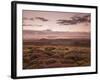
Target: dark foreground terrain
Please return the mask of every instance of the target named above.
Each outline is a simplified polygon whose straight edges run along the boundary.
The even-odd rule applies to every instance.
[[[42,39],[38,40],[28,40],[23,42],[23,69],[34,69],[49,68],[66,67],[73,67],[86,66],[90,66],[90,40],[88,39]]]

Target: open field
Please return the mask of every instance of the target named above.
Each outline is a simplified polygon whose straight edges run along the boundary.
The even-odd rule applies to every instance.
[[[91,54],[90,49],[90,40],[88,39],[61,39],[43,39],[39,40],[35,40],[25,41],[23,43],[23,69],[34,69],[49,68],[66,67],[75,67],[84,66],[88,66],[92,65],[89,63],[91,62],[90,59]]]

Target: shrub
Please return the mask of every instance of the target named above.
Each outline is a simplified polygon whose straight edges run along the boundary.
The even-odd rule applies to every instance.
[[[52,64],[58,62],[54,59],[49,59],[44,63],[48,64]]]
[[[29,61],[29,57],[24,57],[23,60],[24,63],[29,63],[30,59]]]
[[[54,55],[54,54],[48,51],[45,52],[46,55],[50,56]]]
[[[47,51],[51,51],[55,49],[54,47],[46,47],[45,50]]]
[[[29,53],[33,53],[33,49],[31,49],[30,48]]]
[[[30,58],[30,60],[36,59],[40,56],[36,55],[31,55]]]
[[[28,47],[28,49],[32,49],[32,47]]]
[[[69,48],[65,48],[65,50],[69,50]]]

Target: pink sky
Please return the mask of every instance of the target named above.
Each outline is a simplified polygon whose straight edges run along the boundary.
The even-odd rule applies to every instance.
[[[91,27],[90,23],[91,25],[90,19],[91,15],[88,13],[83,13],[67,12],[57,12],[45,11],[41,11],[27,10],[23,10],[23,30],[48,30],[57,31],[61,31],[76,32],[90,32],[90,25]]]

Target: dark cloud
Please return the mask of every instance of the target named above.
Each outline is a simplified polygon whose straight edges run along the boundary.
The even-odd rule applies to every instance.
[[[40,27],[44,25],[40,25],[36,24],[31,26],[35,26]]]
[[[70,17],[73,19],[71,20],[74,20],[78,23],[86,22],[90,22],[90,15],[85,15],[81,17],[77,16]]]
[[[26,17],[24,17],[23,20],[28,20],[28,18]]]
[[[33,21],[34,19],[35,18],[30,18],[28,19]]]
[[[23,20],[29,20],[33,21],[34,19],[35,18],[30,18],[24,17]]]
[[[35,18],[45,22],[46,21],[47,21],[49,20],[42,17],[37,17]]]
[[[77,15],[72,17],[68,20],[61,19],[57,20],[57,24],[64,25],[72,25],[82,23],[90,23],[91,19],[90,20],[90,15],[79,16]]]
[[[23,24],[23,26],[33,26],[30,24]]]
[[[91,22],[91,15],[87,15],[83,17],[87,19],[87,22]]]
[[[59,19],[61,20],[56,20],[58,21],[57,24],[66,25],[72,25],[78,23],[75,21],[69,20],[65,20]]]
[[[49,20],[42,17],[35,17],[35,19],[31,17],[31,18],[24,17],[23,20],[28,20],[32,21],[36,19],[40,20],[45,22]]]
[[[35,25],[29,24],[23,24],[23,26],[37,26],[40,27],[44,25],[33,24]]]

